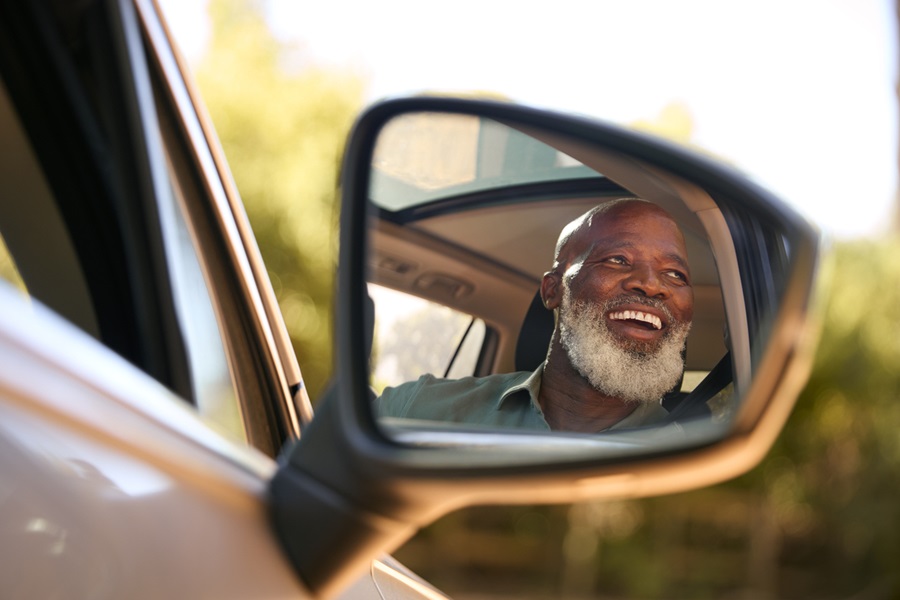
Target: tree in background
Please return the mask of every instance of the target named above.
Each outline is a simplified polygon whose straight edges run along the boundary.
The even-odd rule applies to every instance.
[[[330,376],[332,365],[332,308],[337,249],[338,207],[336,192],[341,155],[349,129],[362,104],[363,81],[353,74],[320,69],[298,63],[298,48],[274,39],[264,20],[262,3],[252,0],[210,0],[209,11],[212,27],[210,45],[194,72],[229,162],[279,301],[311,397],[315,400]]]

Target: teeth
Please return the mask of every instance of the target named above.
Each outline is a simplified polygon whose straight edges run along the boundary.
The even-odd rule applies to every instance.
[[[639,311],[628,310],[612,313],[610,314],[610,318],[614,320],[636,320],[648,323],[658,330],[662,328],[662,324],[659,317]]]

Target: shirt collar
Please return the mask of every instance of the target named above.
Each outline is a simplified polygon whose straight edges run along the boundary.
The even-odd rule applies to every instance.
[[[661,402],[641,402],[633,412],[620,421],[611,426],[606,430],[636,428],[651,425],[656,425],[665,422],[669,414],[667,410],[661,405]]]
[[[540,410],[538,399],[541,385],[543,368],[543,362],[535,371],[528,375],[526,379],[520,383],[510,386],[500,397],[497,403],[497,410],[499,410],[507,399],[515,395],[520,392],[527,392],[533,406]]]

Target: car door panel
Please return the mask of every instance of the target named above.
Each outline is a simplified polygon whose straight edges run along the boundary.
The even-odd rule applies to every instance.
[[[265,486],[275,463],[255,450],[235,445],[208,429],[183,402],[140,371],[40,306],[30,306],[4,286],[0,301],[0,361],[5,365],[0,374],[0,524],[4,537],[0,567],[0,596],[5,597],[300,597],[306,596],[269,532],[264,502]]]

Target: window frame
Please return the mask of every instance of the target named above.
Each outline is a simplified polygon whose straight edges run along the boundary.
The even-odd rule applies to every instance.
[[[312,419],[312,410],[297,360],[251,228],[216,135],[183,58],[176,50],[171,36],[150,0],[138,0],[136,4],[145,43],[163,140],[182,194],[183,207],[219,322],[250,443],[273,457],[288,440],[299,437],[301,430]]]

